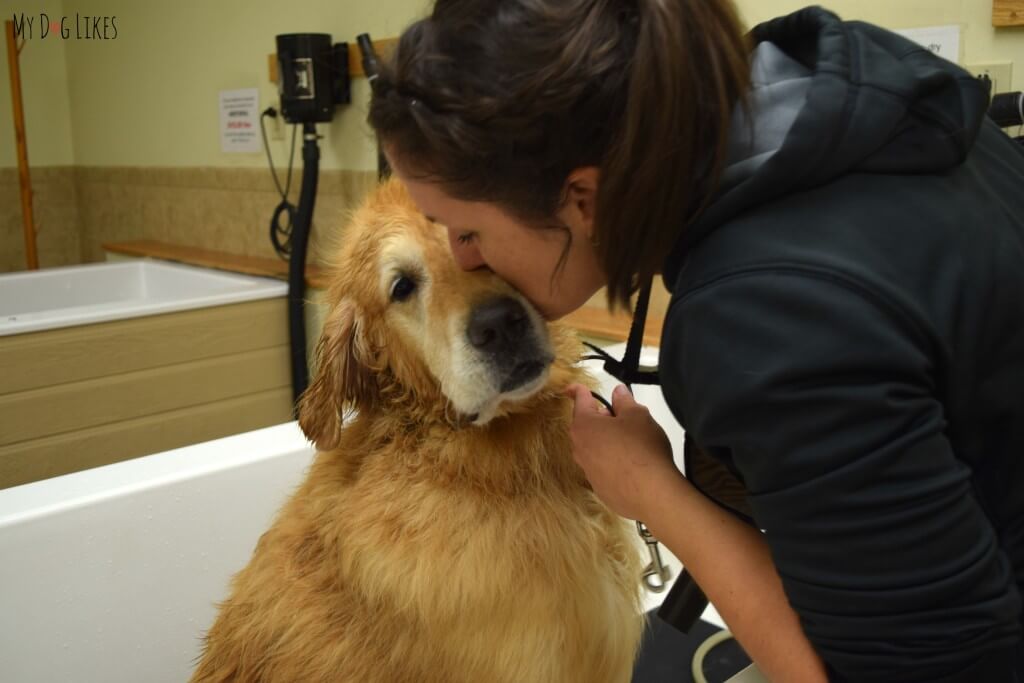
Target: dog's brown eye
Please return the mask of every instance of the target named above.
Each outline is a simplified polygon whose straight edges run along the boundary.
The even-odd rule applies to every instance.
[[[416,282],[411,278],[405,276],[401,276],[392,284],[391,297],[392,301],[401,302],[406,300],[412,295],[416,288]]]

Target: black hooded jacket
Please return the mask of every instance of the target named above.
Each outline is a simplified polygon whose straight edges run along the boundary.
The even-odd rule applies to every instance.
[[[1024,588],[1024,151],[985,117],[988,102],[984,87],[963,70],[893,33],[811,8],[758,26],[752,33],[757,42],[770,41],[808,73],[792,125],[777,148],[748,175],[732,179],[699,221],[690,225],[664,266],[664,278],[672,296],[663,331],[660,369],[666,401],[695,444],[742,479],[756,524],[764,530],[789,600],[834,681],[1024,681],[1021,592]]]

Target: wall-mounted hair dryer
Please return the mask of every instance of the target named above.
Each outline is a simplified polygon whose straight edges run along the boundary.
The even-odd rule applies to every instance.
[[[335,105],[350,103],[350,79],[348,65],[348,43],[332,44],[330,34],[302,33],[298,34],[284,34],[276,36],[278,67],[279,76],[278,81],[282,113],[288,123],[306,123],[329,122],[333,117]]]

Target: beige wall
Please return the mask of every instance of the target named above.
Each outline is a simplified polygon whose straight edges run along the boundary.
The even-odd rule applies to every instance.
[[[27,41],[21,55],[29,160],[31,164],[41,266],[49,267],[102,259],[102,242],[145,238],[257,256],[273,256],[266,225],[279,200],[263,153],[230,154],[219,149],[218,91],[256,86],[260,91],[260,109],[277,104],[276,88],[267,75],[267,55],[275,51],[274,35],[289,32],[328,32],[339,42],[364,31],[378,37],[394,36],[427,7],[419,0],[381,0],[371,3],[329,0],[295,3],[180,0],[52,0],[46,3],[0,0],[0,16],[7,21],[15,12],[35,15],[45,10],[53,22],[66,15],[72,25],[75,14],[117,16],[117,38],[111,41],[62,39],[55,34]],[[353,83],[354,105],[340,109],[331,124],[321,124],[321,191],[313,222],[313,259],[319,258],[318,247],[342,223],[344,214],[372,178],[377,161],[373,139],[365,120],[369,92],[365,79]],[[0,72],[0,272],[25,268],[9,80],[6,65]],[[271,140],[271,149],[283,184],[290,131],[283,142]],[[300,135],[290,198],[297,203],[302,161]]]
[[[52,34],[45,39],[29,41],[21,55],[31,160],[34,165],[74,164],[94,166],[240,166],[264,169],[267,161],[262,153],[234,154],[220,152],[218,125],[218,91],[258,86],[262,108],[276,103],[276,87],[268,80],[266,55],[275,51],[274,35],[291,32],[327,32],[337,41],[350,40],[363,31],[379,37],[393,36],[427,7],[423,0],[377,0],[368,3],[349,0],[307,0],[296,2],[217,0],[63,0],[44,3],[0,0],[3,19],[10,19],[13,12],[38,13],[41,4],[49,7],[50,20],[77,14],[117,16],[116,40],[61,40]],[[368,95],[366,80],[358,80],[354,92],[355,105],[342,109],[332,123],[322,126],[322,169],[374,169],[372,138],[364,122]],[[0,85],[0,166],[15,166],[8,74],[3,68]],[[284,159],[285,142],[273,142],[275,158]]]
[[[330,32],[335,40],[350,39],[363,30],[382,37],[394,35],[429,6],[428,0],[309,0],[294,3],[191,0],[66,0],[48,3],[51,15],[98,14],[117,15],[118,37],[112,41],[61,40],[51,37],[30,42],[22,55],[32,163],[47,165],[72,163],[97,166],[240,166],[264,168],[263,154],[227,154],[219,151],[217,99],[219,89],[260,87],[262,107],[275,103],[276,91],[266,76],[266,55],[274,51],[274,34],[297,31]],[[956,23],[963,27],[962,61],[1010,60],[1021,63],[1014,81],[1024,79],[1024,38],[1019,30],[991,28],[991,0],[833,0],[824,3],[847,18],[859,18],[896,28]],[[370,134],[364,122],[368,90],[364,79],[356,82],[354,106],[343,109],[331,124],[323,126],[323,168],[372,169],[375,162]],[[745,19],[752,23],[802,7],[807,0],[743,0],[738,4]],[[0,133],[11,142],[9,87],[4,69],[0,99]],[[15,11],[38,11],[39,2],[0,0],[5,19]],[[0,144],[0,167],[15,165],[13,145]],[[283,156],[286,143],[276,141],[274,151]]]
[[[363,30],[380,37],[393,36],[429,6],[429,0],[309,0],[299,3],[186,0],[66,0],[46,3],[0,0],[0,11],[6,20],[15,12],[38,12],[41,4],[48,6],[51,19],[78,14],[117,15],[118,37],[113,41],[61,40],[51,34],[47,39],[30,41],[21,55],[30,154],[33,165],[148,166],[239,166],[265,168],[263,154],[229,154],[219,151],[217,100],[219,89],[260,87],[262,108],[276,102],[276,90],[267,78],[266,55],[274,51],[274,34],[296,31],[330,32],[335,40],[350,39]],[[990,0],[834,0],[824,3],[847,18],[859,18],[896,28],[956,23],[963,27],[962,62],[1010,60],[1020,64],[1014,79],[1017,88],[1024,80],[1024,35],[1018,29],[992,29]],[[343,109],[331,124],[319,127],[324,135],[322,168],[373,169],[375,161],[370,134],[364,122],[368,91],[365,79],[355,82],[355,105]],[[16,165],[7,68],[0,70],[0,168]],[[806,0],[743,0],[738,4],[745,19],[752,23],[807,5]],[[286,142],[273,142],[275,154],[283,159]]]
[[[50,35],[44,40],[27,41],[20,55],[22,83],[30,164],[34,166],[67,166],[74,163],[67,65],[67,43]],[[6,55],[6,40],[2,52],[3,65],[0,69],[0,168],[17,166],[9,76]],[[41,4],[49,5],[51,18],[59,21],[60,2],[44,3],[24,3],[19,0],[0,0],[0,20],[10,21],[14,13],[33,13],[38,26]]]
[[[377,37],[393,36],[428,8],[430,0],[307,0],[291,3],[230,0],[0,0],[0,15],[7,20],[16,12],[48,12],[52,21],[77,14],[117,16],[118,38],[111,41],[46,39],[28,41],[21,55],[30,162],[34,168],[61,167],[63,172],[40,173],[36,201],[37,212],[43,200],[71,205],[50,215],[44,266],[97,258],[97,245],[107,238],[129,239],[134,235],[171,241],[185,232],[201,246],[266,255],[270,242],[260,237],[276,201],[263,153],[231,154],[220,152],[218,125],[218,90],[259,87],[262,108],[276,103],[276,88],[268,81],[266,55],[274,51],[274,35],[287,32],[329,32],[337,42],[365,31]],[[1017,30],[991,28],[991,0],[834,0],[825,3],[847,18],[858,18],[896,28],[949,24],[962,26],[961,63],[1007,60],[1015,62],[1014,87],[1024,88],[1024,34]],[[102,211],[96,204],[144,196],[129,188],[134,177],[147,186],[159,186],[167,167],[177,168],[189,178],[184,184],[201,192],[204,215],[187,212],[189,220],[216,224],[216,237],[206,241],[203,230],[174,228],[181,212],[159,211],[165,222],[154,224],[140,212]],[[322,169],[372,172],[375,165],[374,141],[365,123],[368,89],[365,79],[354,82],[354,104],[343,109],[330,125],[321,125]],[[21,260],[21,228],[15,174],[3,171],[16,165],[7,67],[0,69],[0,264],[5,270]],[[805,0],[740,0],[743,17],[751,24],[805,6]],[[258,196],[235,193],[228,187],[202,185],[211,168],[236,170],[249,177],[242,183],[263,193]],[[102,187],[94,182],[96,168],[117,168],[119,180]],[[279,169],[287,152],[287,140],[270,142]],[[97,223],[85,224],[83,216],[107,216]],[[77,177],[80,168],[91,169],[85,181]],[[297,177],[293,184],[293,201],[297,195]],[[319,230],[333,229],[333,221]]]

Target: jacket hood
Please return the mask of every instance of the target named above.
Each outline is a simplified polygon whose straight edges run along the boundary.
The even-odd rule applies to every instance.
[[[780,89],[792,95],[787,107],[797,113],[789,116],[777,147],[766,154],[761,148],[756,165],[737,178],[735,171],[751,153],[729,160],[726,178],[712,204],[685,231],[667,259],[663,270],[666,285],[671,291],[688,250],[717,227],[742,212],[782,196],[822,185],[845,173],[916,174],[936,173],[962,163],[973,145],[990,101],[986,86],[963,69],[899,35],[863,22],[846,22],[823,8],[811,7],[757,26],[751,34],[753,44],[771,43],[790,64],[778,70],[802,81],[802,86]],[[759,117],[770,116],[756,96],[751,98],[754,136],[766,126],[756,124]],[[744,118],[737,116],[732,135],[735,140],[744,136]],[[753,87],[758,87],[758,54],[766,51],[754,50]],[[740,154],[732,143],[729,156]]]

